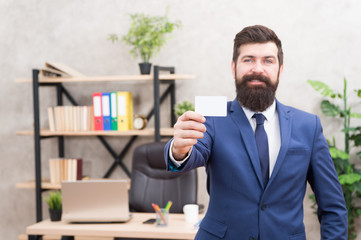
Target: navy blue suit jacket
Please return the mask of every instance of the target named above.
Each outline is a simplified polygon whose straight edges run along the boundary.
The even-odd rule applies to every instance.
[[[267,186],[263,188],[261,171],[254,134],[249,122],[238,102],[235,100],[227,104],[227,117],[207,117],[205,123],[207,130],[204,136],[194,147],[188,160],[178,168],[169,160],[170,141],[165,148],[165,157],[168,170],[179,171],[187,171],[202,166],[206,166],[207,178],[207,189],[210,196],[209,206],[196,237],[200,240],[214,240],[218,239],[239,240],[243,239],[280,240],[286,239],[299,240],[306,239],[303,221],[303,201],[306,189],[306,185],[308,181],[315,194],[318,205],[318,216],[321,226],[321,239],[347,240],[347,213],[342,191],[329,150],[328,145],[323,135],[319,118],[314,115],[283,105],[277,101],[276,107],[279,116],[281,140],[281,146],[275,166]]]

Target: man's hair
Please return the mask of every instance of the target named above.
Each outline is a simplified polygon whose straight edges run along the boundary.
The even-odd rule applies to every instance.
[[[237,60],[240,53],[240,46],[245,44],[252,43],[259,43],[274,42],[276,45],[278,49],[278,57],[279,65],[280,67],[283,63],[283,53],[281,41],[274,32],[274,31],[264,26],[260,25],[256,25],[252,26],[246,27],[244,29],[237,34],[236,35],[234,41],[233,56],[233,60],[236,65],[237,61]]]

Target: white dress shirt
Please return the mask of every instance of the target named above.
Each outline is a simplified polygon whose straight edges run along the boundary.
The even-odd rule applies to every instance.
[[[272,172],[274,168],[278,155],[281,145],[280,129],[278,113],[276,110],[276,102],[274,101],[272,105],[263,112],[254,112],[242,106],[242,108],[254,132],[256,128],[256,119],[252,117],[256,113],[262,113],[266,118],[264,123],[264,127],[268,137],[269,153],[269,177],[271,177]],[[176,166],[180,166],[183,162],[187,160],[191,153],[192,147],[185,159],[179,161],[175,160],[172,154],[171,150],[173,145],[173,140],[170,147],[169,156],[172,161]]]
[[[268,139],[269,151],[269,176],[270,178],[273,170],[277,159],[281,144],[280,129],[278,113],[276,110],[276,102],[274,101],[272,105],[263,112],[254,112],[242,106],[242,108],[246,116],[249,121],[254,133],[256,128],[256,119],[252,117],[256,113],[262,113],[266,118],[264,125],[265,130],[267,134]]]

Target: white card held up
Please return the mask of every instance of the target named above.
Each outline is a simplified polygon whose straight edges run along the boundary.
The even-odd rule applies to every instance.
[[[227,97],[225,96],[195,96],[195,112],[202,114],[204,116],[212,116],[223,117],[227,116]]]

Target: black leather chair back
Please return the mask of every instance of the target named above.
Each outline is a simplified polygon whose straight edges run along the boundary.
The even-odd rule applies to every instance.
[[[130,197],[130,207],[132,211],[141,212],[155,212],[152,206],[152,202],[158,204],[161,208],[165,206],[169,200],[173,201],[173,204],[170,210],[171,213],[183,213],[182,209],[185,204],[197,203],[197,172],[195,169],[186,173],[180,173],[167,171],[164,158],[164,150],[165,142],[155,142],[138,146],[134,151],[132,166]]]

